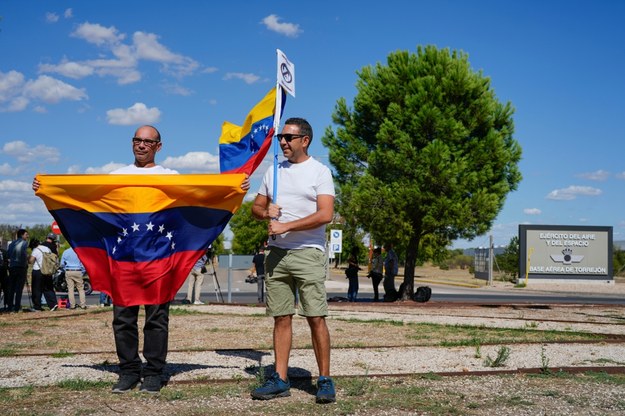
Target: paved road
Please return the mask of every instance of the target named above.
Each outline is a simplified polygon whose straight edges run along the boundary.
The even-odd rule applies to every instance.
[[[521,303],[558,304],[600,304],[625,305],[625,296],[618,294],[609,294],[539,291],[527,289],[473,288],[459,286],[425,283],[417,281],[416,285],[427,285],[431,287],[433,292],[431,302],[470,303],[499,304]],[[202,301],[212,303],[221,302],[222,296],[225,303],[253,304],[257,303],[257,285],[245,282],[248,270],[232,270],[229,279],[227,269],[220,268],[215,271],[216,283],[211,268],[205,276],[201,297]],[[330,278],[326,284],[329,298],[338,297],[346,297],[348,283],[341,271],[332,270]],[[370,280],[365,277],[360,278],[359,301],[366,302],[374,300]],[[186,281],[176,296],[175,303],[182,303],[186,296],[187,286]],[[97,305],[99,301],[98,292],[94,292],[87,299],[88,305]],[[29,299],[25,290],[22,302],[23,306],[29,306]],[[379,289],[383,293],[382,284]],[[220,288],[221,296],[217,296]]]

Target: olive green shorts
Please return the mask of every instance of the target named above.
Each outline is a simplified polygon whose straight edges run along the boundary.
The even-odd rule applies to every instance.
[[[276,317],[295,314],[296,300],[296,291],[298,298],[299,314],[306,317],[327,316],[327,302],[325,286],[327,260],[325,253],[315,248],[293,249],[285,249],[270,247],[265,262],[267,297],[267,315]]]

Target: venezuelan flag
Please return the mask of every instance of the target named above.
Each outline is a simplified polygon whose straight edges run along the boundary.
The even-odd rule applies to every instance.
[[[59,225],[62,233],[76,252],[87,270],[94,288],[110,295],[116,305],[127,306],[164,303],[172,300],[186,279],[194,264],[222,231],[235,211],[240,207],[245,193],[240,187],[245,175],[241,174],[201,175],[36,175],[41,185],[36,193],[44,202],[47,208]]]
[[[222,126],[222,133],[219,141],[220,163],[220,172],[225,173],[246,173],[251,175],[260,164],[271,145],[274,132],[273,126],[276,109],[276,88],[274,87],[269,92],[247,115],[243,125],[239,126],[226,121]],[[281,111],[286,103],[286,94],[281,90]]]

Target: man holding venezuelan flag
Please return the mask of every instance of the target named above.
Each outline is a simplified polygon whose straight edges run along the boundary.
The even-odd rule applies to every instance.
[[[137,129],[131,141],[134,163],[116,170],[110,175],[38,175],[33,182],[33,189],[43,200],[88,271],[95,289],[111,295],[114,305],[113,329],[120,370],[118,382],[113,386],[112,393],[124,393],[133,389],[143,379],[140,390],[146,393],[158,393],[161,388],[168,347],[169,305],[192,267],[208,245],[220,234],[235,210],[239,207],[249,183],[247,175],[180,175],[175,171],[156,164],[155,155],[162,148],[161,135],[155,127],[146,125]],[[145,307],[144,342],[143,355],[147,362],[144,367],[139,354],[138,317],[140,305]]]

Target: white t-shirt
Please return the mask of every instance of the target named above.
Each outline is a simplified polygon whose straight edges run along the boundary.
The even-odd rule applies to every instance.
[[[43,261],[43,253],[49,253],[52,251],[46,246],[42,245],[38,245],[37,247],[32,250],[31,255],[35,258],[35,262],[33,264],[33,270],[39,270],[41,269],[41,265]]]
[[[317,195],[335,195],[333,179],[329,168],[311,157],[305,161],[294,164],[287,161],[280,163],[278,167],[277,196],[277,203],[281,208],[281,215],[278,221],[283,222],[288,222],[306,217],[317,211]],[[313,229],[289,232],[276,236],[276,240],[269,240],[270,245],[285,249],[297,249],[313,247],[325,252],[325,224]],[[258,193],[271,199],[273,195],[273,166],[267,170]]]
[[[165,168],[159,165],[156,165],[152,167],[138,167],[133,164],[128,165],[110,172],[112,174],[179,174],[176,170]]]

